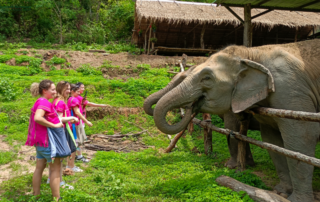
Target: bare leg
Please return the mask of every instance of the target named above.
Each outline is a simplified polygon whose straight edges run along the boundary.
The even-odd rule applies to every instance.
[[[61,160],[60,158],[56,158],[54,162],[55,163],[50,163],[50,168],[51,172],[50,177],[50,185],[52,192],[53,197],[57,200],[60,198],[60,176]]]
[[[71,159],[68,158],[67,163],[69,168],[73,168],[75,165],[75,160],[76,152],[73,152],[71,155]]]
[[[43,171],[44,170],[46,166],[46,161],[47,163],[46,159],[37,159],[36,166],[36,168],[33,175],[33,183],[32,181],[33,187],[33,193],[36,197],[36,195],[40,195],[40,187]]]

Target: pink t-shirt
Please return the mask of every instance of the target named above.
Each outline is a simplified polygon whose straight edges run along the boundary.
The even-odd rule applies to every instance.
[[[83,115],[84,113],[85,118],[86,116],[85,110],[87,110],[85,108],[89,101],[88,100],[84,100],[82,104],[82,100],[85,99],[83,97],[79,95],[77,98],[78,99],[81,106],[80,111]],[[81,120],[81,121],[83,124],[84,125],[86,124]]]
[[[29,121],[28,136],[28,138],[25,145],[32,146],[37,146],[48,147],[48,141],[47,127],[39,124],[38,123],[34,121],[34,117],[37,110],[37,109],[41,109],[45,111],[45,113],[44,118],[48,120],[50,122],[54,124],[56,124],[60,122],[60,121],[57,114],[54,109],[53,106],[47,99],[43,98],[39,98],[31,109],[31,113]]]
[[[73,116],[78,118],[80,120],[74,112],[73,108],[76,107],[78,107],[81,113],[81,108],[79,100],[75,97],[70,97],[68,100],[67,106],[69,109],[70,114],[71,114],[71,110],[73,110]],[[78,122],[74,124],[76,125],[77,126],[79,125],[81,121]]]
[[[53,106],[56,110],[58,113],[62,113],[63,115],[63,117],[67,117],[71,116],[70,110],[69,109],[66,103],[62,100],[55,99],[53,102]],[[65,123],[64,124],[65,126]]]
[[[78,99],[81,106],[80,112],[83,114],[84,111],[85,113],[85,108],[89,101],[87,100],[85,100],[82,104],[82,100],[85,99],[83,97],[79,95],[77,98]]]

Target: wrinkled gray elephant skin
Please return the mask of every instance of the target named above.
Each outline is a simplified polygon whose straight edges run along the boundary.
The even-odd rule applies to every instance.
[[[191,104],[200,98],[205,100],[201,108],[201,112],[221,115],[229,112],[238,113],[257,106],[308,112],[319,112],[320,104],[320,56],[319,52],[320,40],[311,40],[303,42],[281,45],[273,45],[250,48],[239,46],[231,46],[213,55],[204,63],[195,67],[183,81],[160,98],[153,112],[155,124],[162,132],[169,134],[177,133],[186,127],[191,118],[192,109]],[[319,123],[294,120],[255,115],[253,116],[260,124],[260,129],[263,141],[283,147],[287,149],[305,154],[314,157],[316,144],[319,137],[320,127]],[[309,202],[314,200],[312,186],[313,166],[268,151],[276,168],[280,183],[274,188],[279,192],[289,194],[288,200],[296,202]],[[187,106],[186,114],[182,120],[174,125],[169,125],[166,121],[166,115],[169,110]]]

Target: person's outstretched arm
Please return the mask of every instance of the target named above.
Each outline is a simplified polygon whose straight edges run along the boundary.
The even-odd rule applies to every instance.
[[[93,124],[84,117],[81,113],[79,109],[80,108],[76,106],[76,107],[73,108],[75,114],[82,120],[91,127]]]
[[[96,107],[106,107],[111,105],[102,104],[98,104],[90,102],[89,103],[88,101],[87,106]]]

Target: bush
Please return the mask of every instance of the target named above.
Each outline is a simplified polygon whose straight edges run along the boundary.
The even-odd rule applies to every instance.
[[[0,100],[5,101],[11,101],[15,99],[16,98],[16,94],[13,86],[13,82],[12,82],[7,78],[0,78]]]
[[[97,68],[93,67],[89,64],[83,64],[82,66],[77,69],[77,71],[82,73],[84,76],[93,75],[102,75],[102,72],[97,70]]]

